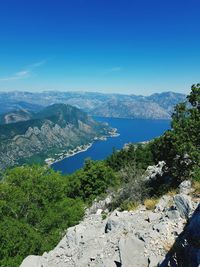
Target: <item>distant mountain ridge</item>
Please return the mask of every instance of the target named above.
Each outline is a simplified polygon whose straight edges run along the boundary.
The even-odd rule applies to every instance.
[[[95,121],[84,112],[73,106],[62,104],[54,104],[47,107],[37,113],[32,113],[30,119],[20,121],[11,123],[0,124],[0,168],[4,168],[8,166],[12,166],[17,164],[38,162],[48,157],[53,157],[55,154],[65,152],[78,146],[85,145],[93,141],[94,139],[108,134],[110,128],[106,125]],[[11,113],[14,118],[19,115],[19,111]]]
[[[25,92],[19,92],[0,92],[0,104],[2,103],[0,110],[0,113],[4,113],[13,110],[15,106],[23,108],[26,106],[32,111],[39,111],[43,107],[57,103],[62,103],[71,105],[81,109],[93,116],[111,117],[120,118],[131,118],[154,119],[170,119],[172,113],[175,105],[180,102],[186,101],[186,97],[184,94],[171,92],[156,93],[149,96],[117,94],[110,94],[91,92],[69,92],[47,91],[39,93]],[[6,100],[6,107],[4,104]]]

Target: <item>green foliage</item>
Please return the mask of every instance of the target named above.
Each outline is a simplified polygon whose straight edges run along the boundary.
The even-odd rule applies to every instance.
[[[137,168],[145,170],[148,166],[154,164],[152,150],[151,152],[151,147],[149,143],[145,143],[147,144],[131,144],[126,147],[126,148],[119,151],[113,151],[112,155],[107,158],[106,161],[109,166],[116,171],[120,170],[126,166],[132,164],[136,164]]]
[[[28,224],[22,221],[12,218],[8,217],[4,217],[0,223],[0,261],[0,266],[5,267],[18,267],[22,260],[24,255],[25,256],[30,252],[41,253],[41,247],[43,243],[42,236],[32,227]]]
[[[0,227],[0,266],[5,267],[18,267],[23,258],[30,254],[41,254],[45,251],[51,250],[58,242],[67,228],[78,223],[84,214],[84,202],[90,202],[96,197],[106,192],[109,187],[116,186],[119,182],[118,177],[113,170],[102,161],[93,162],[95,161],[87,160],[83,169],[70,176],[63,176],[49,168],[38,166],[27,166],[19,167],[6,171],[3,175],[3,179],[0,183],[0,214],[1,218]]]
[[[44,167],[34,166],[30,167],[18,167],[8,171],[4,175],[3,181],[0,184],[0,214],[1,218],[0,227],[0,266],[9,267],[13,267],[18,266],[24,257],[30,254],[40,254],[53,248],[59,240],[67,228],[77,223],[82,217],[84,213],[84,207],[83,202],[79,199],[73,199],[68,197],[67,192],[69,191],[67,178],[58,173]]]
[[[171,131],[167,131],[164,135],[154,141],[152,145],[152,149],[155,160],[165,160],[167,164],[170,169],[171,174],[178,179],[183,180],[181,179],[193,178],[194,169],[199,168],[200,166],[200,84],[192,85],[191,92],[187,98],[188,98],[190,106],[186,105],[186,103],[181,103],[176,106],[174,112],[172,116],[172,127]]]
[[[102,215],[102,220],[105,220],[107,218],[107,214],[106,213],[102,213],[101,217]]]
[[[192,176],[194,180],[195,181],[200,182],[200,168],[199,167],[195,167],[193,171]]]
[[[196,84],[192,85],[191,90],[190,96],[189,94],[187,97],[192,106],[199,111],[200,111],[200,83],[197,84],[195,85]]]
[[[78,196],[85,200],[91,201],[92,200],[97,196],[101,194],[106,193],[109,187],[117,186],[119,182],[118,176],[116,174],[111,167],[107,166],[105,162],[103,161],[98,161],[86,160],[85,164],[83,168],[83,169],[77,171],[69,177],[69,186],[70,190],[69,194],[72,198]]]
[[[122,169],[119,173],[119,175],[121,179],[121,188],[115,198],[115,199],[112,204],[112,208],[120,207],[123,210],[130,209],[136,206],[149,196],[149,189],[148,185],[144,180],[142,174],[143,174],[142,170],[138,170],[135,165],[129,165]]]
[[[113,169],[118,172],[120,178],[120,182],[121,190],[117,193],[115,198],[112,204],[112,209],[119,207],[123,210],[132,210],[136,208],[139,204],[143,202],[145,198],[149,197],[150,195],[154,195],[150,184],[144,181],[143,176],[145,171],[148,166],[156,163],[153,152],[152,147],[152,142],[141,144],[129,144],[123,149],[119,151],[113,151],[112,155],[107,158],[106,163]]]

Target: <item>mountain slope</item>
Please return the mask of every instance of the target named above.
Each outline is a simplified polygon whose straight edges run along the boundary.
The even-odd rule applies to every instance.
[[[186,267],[190,266],[195,267],[199,266],[199,249],[198,245],[199,239],[199,229],[200,207],[194,212],[195,209],[198,205],[199,198],[192,197],[188,196],[187,190],[192,191],[191,187],[185,188],[185,184],[190,184],[186,180],[180,187],[180,194],[175,194],[174,196],[164,195],[152,210],[148,209],[145,205],[141,205],[134,210],[126,211],[122,211],[116,210],[111,213],[107,213],[107,204],[113,199],[109,197],[93,204],[82,222],[73,227],[68,228],[66,233],[61,240],[53,250],[46,252],[41,256],[36,256],[30,255],[23,261],[20,267],[41,267],[51,267],[74,266],[80,267],[84,266],[99,267],[114,267],[118,266],[131,267],[138,267],[147,266],[151,267],[162,266],[179,267],[181,266]],[[190,223],[184,232],[186,220],[194,211]],[[107,218],[102,216],[107,214]]]
[[[156,103],[163,108],[168,112],[171,114],[175,105],[178,103],[182,102],[186,100],[185,95],[179,93],[169,92],[162,92],[164,93],[159,93],[153,94],[147,98],[150,100]]]
[[[13,123],[21,121],[26,121],[32,119],[34,115],[33,113],[25,109],[20,109],[13,111],[0,115],[0,124],[6,124]]]
[[[32,110],[35,111],[35,108],[39,110],[41,106],[46,106],[57,103],[63,103],[72,105],[83,110],[87,112],[91,115],[98,116],[126,118],[160,119],[169,119],[173,111],[174,106],[178,103],[186,100],[186,95],[172,92],[166,92],[158,94],[153,94],[150,96],[124,95],[122,94],[110,94],[90,92],[67,92],[49,91],[38,93],[20,92],[0,93],[0,103],[5,100],[13,106],[15,102],[17,103],[21,102],[31,106],[32,105]],[[4,113],[6,112],[4,107]],[[10,107],[8,107],[10,112]],[[0,113],[2,113],[1,108]]]
[[[87,116],[87,114],[76,108],[65,104],[56,104],[46,108],[32,117],[32,119],[9,124],[0,125],[0,167],[4,168],[8,166],[12,166],[18,163],[41,161],[48,157],[53,156],[57,153],[63,152],[81,145],[87,144],[97,137],[108,134],[109,128],[103,124],[94,121],[94,120]]]
[[[106,102],[102,104],[96,108],[91,111],[91,114],[95,116],[111,117],[118,118],[134,118],[153,119],[170,119],[170,116],[168,112],[160,106],[157,103],[146,100],[127,100],[123,101],[119,99],[113,99],[111,100]]]

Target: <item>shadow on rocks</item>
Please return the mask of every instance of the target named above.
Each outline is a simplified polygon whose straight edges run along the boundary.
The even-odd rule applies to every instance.
[[[190,219],[189,220],[185,227],[183,231],[179,236],[168,253],[167,254],[164,260],[159,266],[162,267],[196,267],[200,266],[200,203]]]

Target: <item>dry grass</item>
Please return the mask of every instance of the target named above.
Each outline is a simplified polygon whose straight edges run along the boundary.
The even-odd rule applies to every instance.
[[[176,195],[177,193],[178,192],[174,189],[173,189],[169,191],[168,190],[167,195],[172,197]]]
[[[146,199],[144,202],[144,204],[147,210],[151,210],[155,209],[156,204],[158,203],[158,199],[152,198],[150,199]]]
[[[128,211],[132,211],[136,210],[139,204],[136,202],[129,202],[127,205],[127,209]]]
[[[200,182],[196,181],[194,181],[193,184],[194,193],[196,194],[200,194]]]

